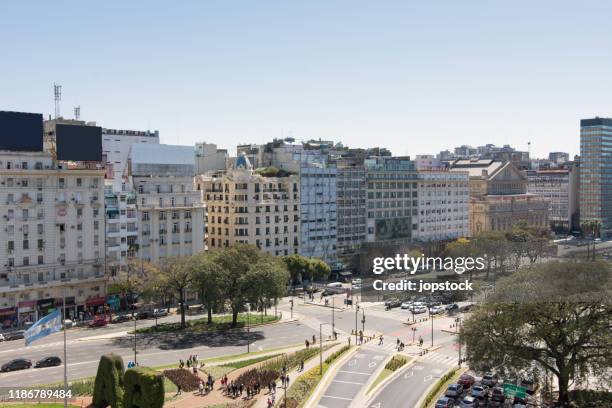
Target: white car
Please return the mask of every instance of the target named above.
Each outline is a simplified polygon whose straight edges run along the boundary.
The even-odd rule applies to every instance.
[[[415,306],[417,307],[413,307],[412,311],[415,315],[416,314],[426,313],[428,309],[424,306]]]
[[[401,309],[410,309],[412,305],[412,302],[403,302],[401,305]]]
[[[356,278],[352,280],[352,285],[361,285],[362,281],[361,278]]]
[[[4,335],[0,333],[0,342],[1,342],[5,341]]]
[[[444,313],[445,309],[443,306],[435,306],[431,308],[430,311],[431,314],[437,314]]]

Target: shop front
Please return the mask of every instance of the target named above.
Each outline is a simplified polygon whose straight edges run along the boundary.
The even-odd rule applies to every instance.
[[[76,306],[75,297],[66,297],[66,309],[65,311],[66,315],[66,319],[76,320],[78,315]],[[63,308],[63,298],[55,298],[55,308]]]
[[[37,301],[38,319],[42,318],[50,313],[55,310],[56,306],[55,305],[55,299],[53,298],[48,298],[46,299],[40,299]]]
[[[35,323],[38,319],[38,302],[35,300],[30,300],[28,301],[22,301],[18,303],[18,325],[22,326]]]
[[[120,296],[118,295],[111,295],[107,297],[106,303],[111,311],[113,312],[117,312],[120,308]]]
[[[99,296],[97,297],[91,298],[86,301],[86,310],[87,320],[98,314],[102,314],[105,312],[104,307],[106,303],[106,296]]]
[[[13,307],[8,308],[4,308],[0,309],[0,328],[4,329],[8,329],[17,326],[18,321],[17,314],[17,308]]]

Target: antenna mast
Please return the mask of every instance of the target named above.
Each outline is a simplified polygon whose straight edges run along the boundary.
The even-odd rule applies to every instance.
[[[59,103],[61,99],[61,85],[57,84],[54,83],[54,93],[55,113],[55,118],[57,119],[60,115],[60,103]]]
[[[79,120],[80,118],[80,106],[76,106],[74,109],[74,114],[75,120]]]

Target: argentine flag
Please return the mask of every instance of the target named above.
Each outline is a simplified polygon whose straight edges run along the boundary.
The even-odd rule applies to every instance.
[[[39,320],[24,333],[25,342],[26,346],[27,346],[34,341],[44,337],[50,334],[60,331],[62,327],[61,314],[60,310],[56,309],[55,311],[44,317]]]

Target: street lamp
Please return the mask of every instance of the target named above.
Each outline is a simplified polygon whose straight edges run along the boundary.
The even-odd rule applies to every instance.
[[[365,332],[365,320],[366,322],[365,315],[365,310],[366,309],[362,308],[362,332]]]
[[[412,335],[412,342],[413,346],[415,342],[415,336],[417,329],[416,327],[411,327]]]
[[[458,353],[458,366],[461,367],[462,362],[461,351],[462,347],[458,337],[459,330],[461,322],[461,317],[457,317],[456,319],[455,317],[455,334],[457,335]]]
[[[319,346],[320,350],[319,355],[320,353],[320,375],[322,375],[322,362],[323,364],[322,356],[322,327],[323,325],[327,325],[330,323],[320,323],[320,344]]]
[[[357,303],[355,311],[355,345],[357,345],[358,327],[358,318],[359,306]]]
[[[334,303],[335,299],[333,295],[332,296],[332,337],[333,335],[335,340],[335,301]]]
[[[247,304],[247,354],[250,353],[250,306],[251,305]]]

